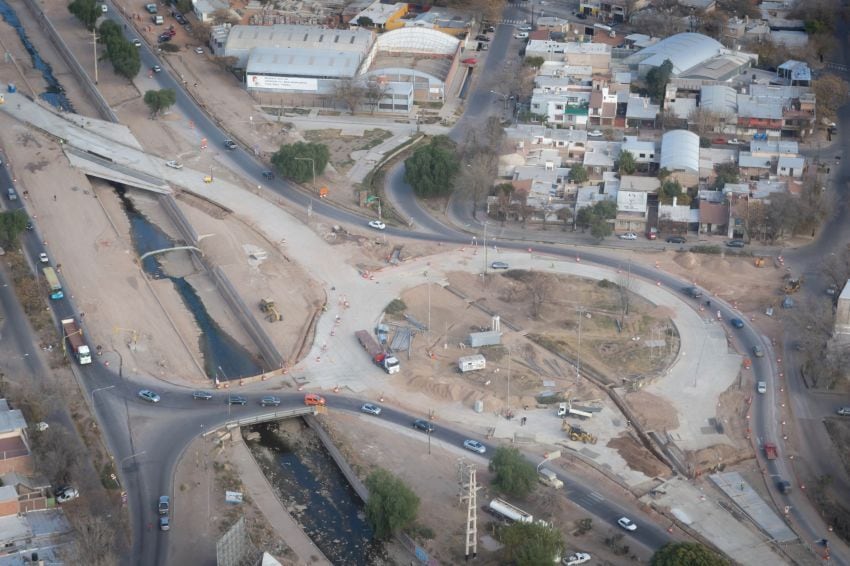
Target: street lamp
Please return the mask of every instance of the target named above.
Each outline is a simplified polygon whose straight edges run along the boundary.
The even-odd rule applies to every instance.
[[[577,352],[576,375],[576,385],[577,387],[580,381],[580,373],[581,363],[580,359],[581,337],[581,329],[582,317],[584,312],[583,307],[580,306],[578,309],[579,320],[578,321],[578,339]]]
[[[315,191],[315,182],[316,178],[315,169],[315,162],[313,158],[303,157],[296,157],[293,159],[298,160],[307,161],[311,162],[312,176],[312,182],[313,188]]]
[[[490,93],[495,94],[498,96],[502,97],[503,101],[504,109],[505,114],[507,111],[507,102],[510,98],[514,98],[510,95],[502,93],[491,89]]]

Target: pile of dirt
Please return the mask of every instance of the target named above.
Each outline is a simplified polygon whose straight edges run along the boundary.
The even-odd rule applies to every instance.
[[[608,447],[616,449],[621,457],[625,460],[630,468],[641,472],[651,478],[660,477],[669,477],[671,470],[661,462],[649,451],[645,448],[635,439],[630,434],[625,434],[611,439],[607,444]]]
[[[745,450],[750,448],[749,442],[746,438],[748,425],[747,415],[752,397],[752,386],[746,385],[748,393],[743,390],[740,383],[736,382],[719,397],[716,417],[722,425],[725,435],[738,447]]]
[[[674,257],[674,261],[679,265],[687,269],[693,269],[699,265],[697,255],[690,252],[688,252],[678,254]]]
[[[660,432],[677,429],[679,425],[677,412],[673,406],[662,398],[644,391],[629,392],[625,397],[626,402],[638,419],[640,424],[645,430]]]
[[[727,444],[717,444],[695,451],[688,451],[685,453],[687,461],[693,468],[696,473],[703,473],[712,472],[751,458],[753,453],[749,450],[743,450]]]

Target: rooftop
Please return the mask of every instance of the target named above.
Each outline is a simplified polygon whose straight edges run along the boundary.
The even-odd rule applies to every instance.
[[[330,29],[320,26],[309,26],[285,24],[278,24],[270,26],[237,25],[232,27],[228,35],[226,46],[228,50],[263,48],[285,49],[292,48],[330,50],[337,51],[354,51],[365,53],[373,43],[373,32],[361,29],[352,30]]]
[[[16,409],[13,410],[9,408],[8,403],[6,399],[0,399],[0,433],[5,433],[12,432],[26,428],[27,424],[20,410]]]
[[[246,74],[265,75],[283,75],[295,77],[332,78],[350,78],[355,76],[361,60],[361,54],[350,52],[339,52],[311,49],[290,49],[256,48],[251,51],[246,68]]]

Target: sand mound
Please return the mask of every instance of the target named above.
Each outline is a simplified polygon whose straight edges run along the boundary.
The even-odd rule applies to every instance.
[[[699,262],[696,255],[690,252],[678,254],[674,257],[674,261],[679,265],[687,269],[691,269],[697,267],[699,264]]]
[[[676,410],[671,404],[662,398],[644,391],[628,393],[625,397],[626,402],[639,419],[643,427],[648,430],[661,432],[678,428],[679,424]]]

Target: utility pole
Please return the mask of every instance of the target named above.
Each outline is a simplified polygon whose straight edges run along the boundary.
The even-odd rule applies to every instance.
[[[96,86],[98,83],[98,68],[97,64],[98,60],[97,45],[98,37],[95,28],[92,31],[92,39],[94,59],[94,82]]]
[[[460,503],[466,502],[467,512],[465,547],[465,560],[473,559],[477,558],[477,493],[480,488],[477,484],[477,472],[475,466],[459,458],[458,465],[459,487],[459,495]]]
[[[576,375],[576,386],[578,386],[580,382],[580,372],[581,364],[580,359],[581,337],[581,331],[583,308],[579,306],[578,315],[579,313],[578,328],[578,341],[577,352]]]
[[[483,242],[484,250],[484,273],[486,277],[488,270],[488,261],[487,238],[487,231],[488,221],[485,220],[484,225],[484,238]]]

